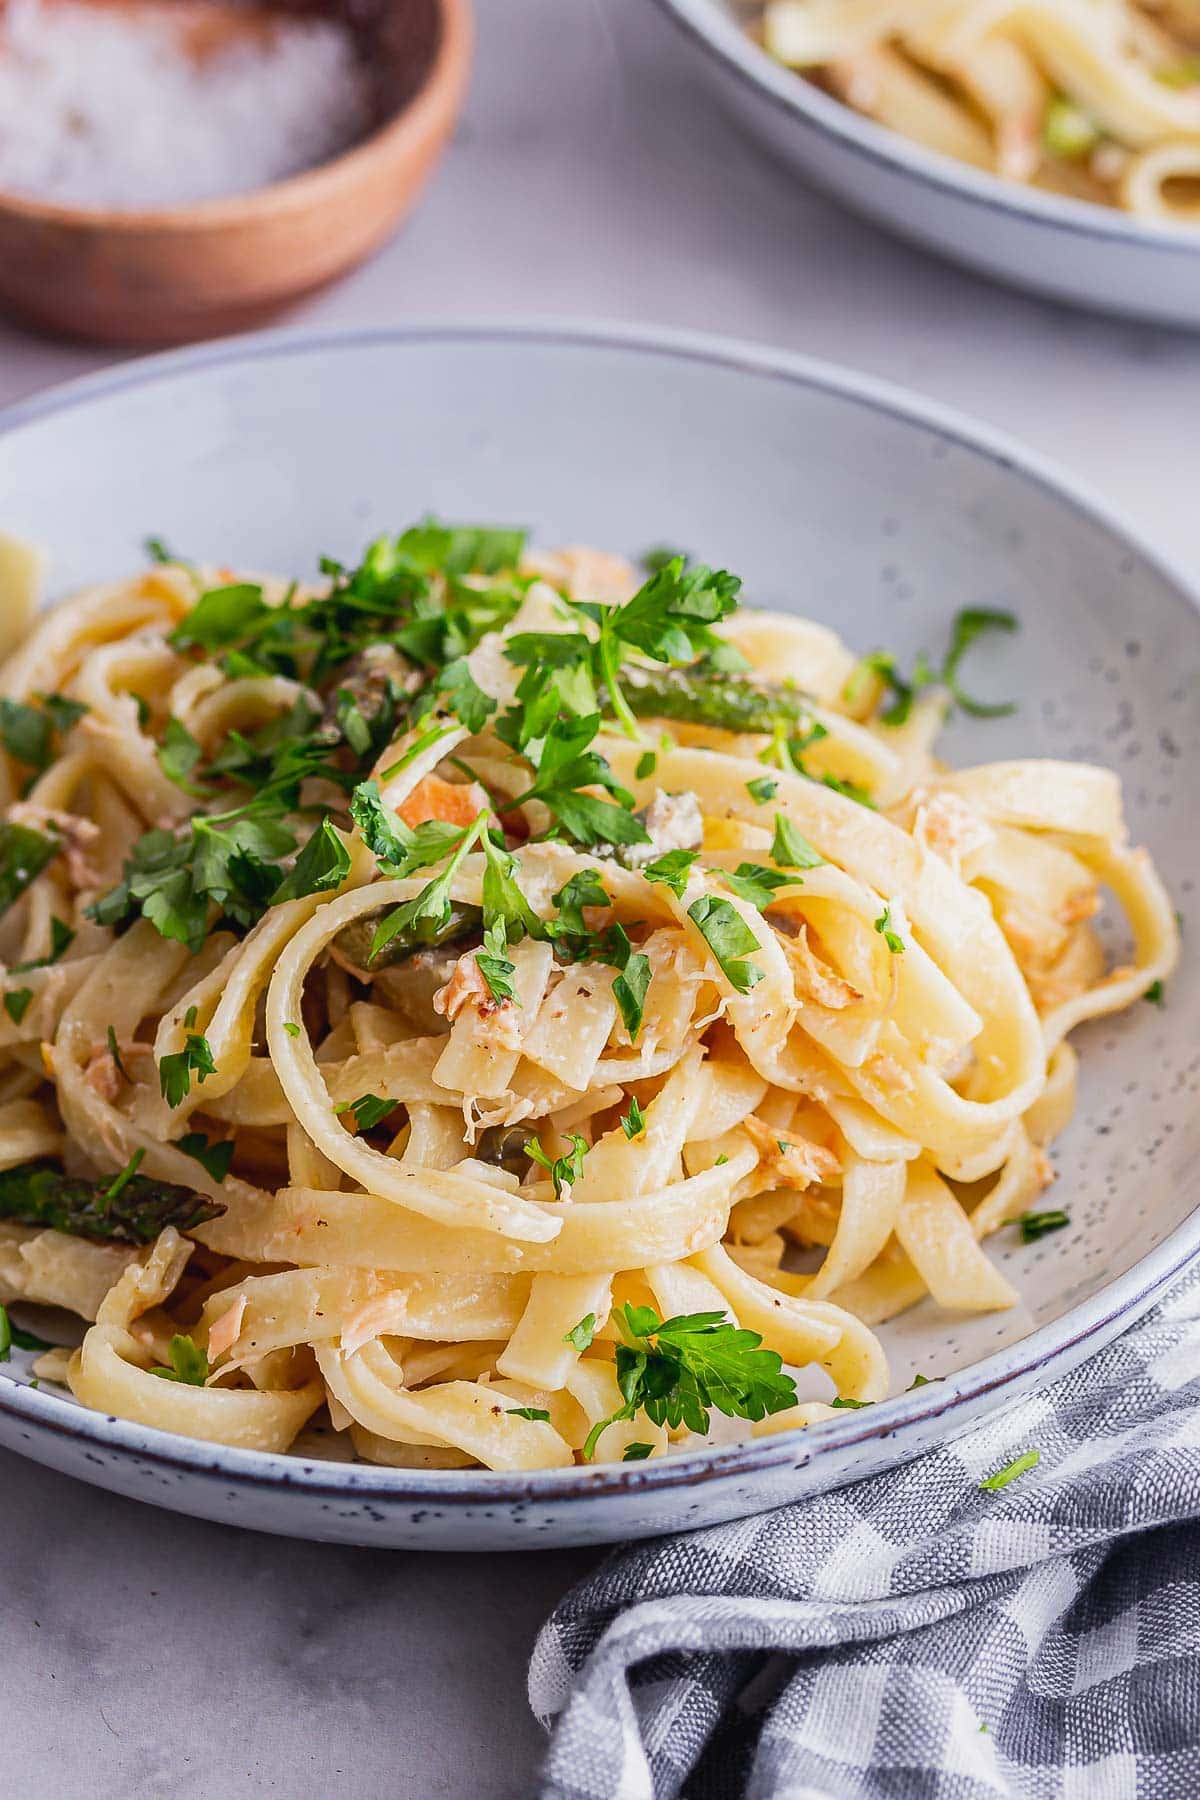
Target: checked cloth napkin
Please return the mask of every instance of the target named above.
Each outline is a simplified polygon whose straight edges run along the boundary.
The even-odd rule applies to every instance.
[[[1192,1800],[1200,1795],[1200,1268],[1132,1329],[1082,1367],[958,1440],[890,1472],[750,1520],[620,1549],[562,1602],[540,1635],[530,1670],[530,1702],[545,1723],[557,1715],[539,1800],[843,1800],[988,1800]],[[1041,1461],[999,1491],[981,1490],[979,1481],[1035,1446]]]

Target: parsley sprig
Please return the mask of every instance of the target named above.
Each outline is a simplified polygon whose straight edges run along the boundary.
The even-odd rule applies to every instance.
[[[625,1403],[614,1413],[592,1427],[584,1447],[584,1460],[591,1460],[603,1431],[617,1420],[632,1419],[640,1410],[654,1424],[704,1433],[709,1429],[712,1408],[728,1416],[759,1420],[796,1403],[793,1378],[783,1373],[780,1355],[762,1347],[761,1334],[735,1325],[719,1312],[675,1316],[663,1321],[652,1307],[626,1304],[614,1310],[613,1318],[621,1339],[615,1350],[616,1378]]]

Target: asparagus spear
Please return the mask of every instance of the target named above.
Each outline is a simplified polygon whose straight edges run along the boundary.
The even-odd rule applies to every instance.
[[[651,667],[624,664],[620,673],[621,686],[634,714],[708,725],[735,732],[771,732],[779,722],[794,726],[809,726],[812,722],[812,698],[794,685],[753,679],[740,673],[701,674],[689,668]]]
[[[25,826],[5,821],[0,823],[0,915],[9,908],[59,852],[62,846],[59,837],[44,834]]]
[[[479,908],[466,904],[452,903],[449,917],[442,925],[429,918],[416,921],[389,941],[374,959],[371,955],[371,947],[378,918],[374,915],[353,920],[339,932],[333,943],[344,958],[361,970],[372,972],[398,964],[422,950],[480,935],[482,928],[482,914]]]
[[[139,1244],[150,1243],[170,1224],[184,1233],[221,1215],[227,1209],[191,1189],[140,1176],[95,1182],[67,1175],[50,1163],[28,1163],[0,1173],[0,1218],[103,1241]]]

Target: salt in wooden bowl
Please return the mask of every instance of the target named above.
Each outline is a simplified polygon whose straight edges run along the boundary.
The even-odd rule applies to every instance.
[[[242,193],[175,206],[130,210],[55,203],[0,189],[0,303],[27,322],[52,332],[109,342],[139,344],[177,343],[248,328],[344,273],[380,246],[412,208],[446,144],[465,96],[472,46],[469,0],[337,0],[328,4],[289,0],[270,11],[339,19],[349,27],[371,78],[373,126],[356,144],[306,172]],[[221,0],[134,0],[140,9],[185,15],[205,47],[262,26],[243,10]]]

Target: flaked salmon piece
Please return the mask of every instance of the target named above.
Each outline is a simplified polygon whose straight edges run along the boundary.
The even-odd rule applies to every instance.
[[[792,1131],[770,1125],[754,1115],[749,1115],[740,1125],[760,1152],[760,1169],[770,1185],[790,1187],[800,1191],[812,1185],[833,1179],[841,1172],[841,1162],[834,1152]]]
[[[496,1039],[508,1049],[520,1049],[520,1025],[517,1008],[509,998],[495,1000],[479,969],[476,954],[473,950],[460,957],[450,978],[434,996],[432,1003],[434,1011],[453,1022],[470,1005],[481,1018],[493,1021]]]
[[[918,800],[912,832],[915,841],[924,848],[938,855],[961,876],[963,864],[993,841],[994,833],[991,826],[961,797],[951,792],[938,792]]]
[[[841,1010],[863,998],[862,993],[814,953],[809,943],[806,923],[797,920],[794,932],[779,933],[780,941],[792,970],[797,996],[810,998],[818,1004],[831,1010]]]
[[[463,827],[469,826],[490,805],[487,796],[478,783],[451,783],[433,773],[422,778],[398,809],[398,816],[410,827],[435,820]]]
[[[229,1353],[233,1348],[240,1334],[247,1303],[246,1295],[239,1295],[228,1310],[219,1317],[210,1330],[207,1351],[210,1364]]]

